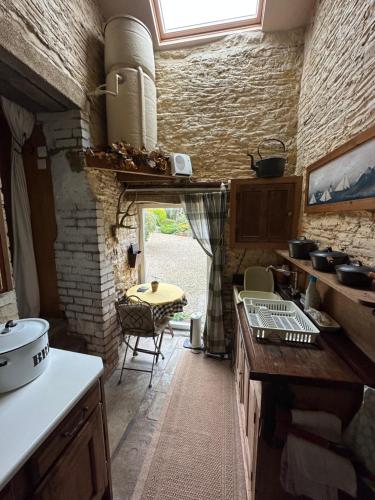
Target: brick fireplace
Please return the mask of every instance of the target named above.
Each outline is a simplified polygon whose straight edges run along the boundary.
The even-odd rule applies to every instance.
[[[119,328],[117,322],[115,307],[115,288],[113,266],[106,256],[106,243],[103,210],[92,189],[87,174],[74,153],[90,145],[89,119],[81,110],[72,110],[66,112],[38,114],[38,120],[42,121],[51,163],[57,227],[57,238],[55,244],[55,255],[60,301],[60,306],[68,322],[68,332],[83,337],[87,343],[88,353],[100,355],[106,363],[106,369],[110,372],[114,367],[118,358]]]

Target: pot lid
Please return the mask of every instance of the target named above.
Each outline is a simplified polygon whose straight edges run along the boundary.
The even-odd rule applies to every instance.
[[[27,318],[29,319],[14,320],[12,324],[16,326],[7,326],[4,324],[0,324],[0,355],[20,348],[36,340],[47,332],[49,328],[49,324],[46,320],[38,318]]]
[[[352,261],[352,263],[335,266],[335,270],[344,271],[342,272],[359,273],[365,273],[374,272],[375,268],[373,268],[366,266],[361,265],[361,263],[353,263]]]
[[[299,245],[308,244],[316,244],[316,241],[309,239],[304,238],[306,237],[300,237],[294,240],[289,240],[288,243],[293,244]]]
[[[346,253],[338,251],[333,251],[331,247],[326,247],[328,248],[321,249],[311,252],[310,253],[311,256],[324,257],[324,258],[328,256],[333,257],[350,257]]]

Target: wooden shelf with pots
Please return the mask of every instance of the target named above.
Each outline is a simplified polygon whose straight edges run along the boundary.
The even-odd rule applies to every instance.
[[[374,286],[369,289],[358,289],[349,287],[341,284],[338,280],[335,274],[321,272],[313,269],[311,261],[291,258],[287,250],[275,250],[276,254],[288,261],[298,268],[309,274],[316,276],[319,280],[343,295],[355,303],[370,307],[375,307],[375,290]]]

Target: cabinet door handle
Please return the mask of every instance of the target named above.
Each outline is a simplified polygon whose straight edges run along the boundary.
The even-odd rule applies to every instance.
[[[86,406],[81,409],[81,417],[77,424],[76,424],[72,430],[64,432],[62,435],[63,437],[67,438],[71,437],[77,432],[84,422],[86,418],[86,414],[89,409],[87,406]]]
[[[292,211],[288,211],[287,214],[288,217],[290,217],[294,214],[293,213]]]

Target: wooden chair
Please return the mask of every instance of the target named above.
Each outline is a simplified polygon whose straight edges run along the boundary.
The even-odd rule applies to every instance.
[[[150,378],[149,387],[152,387],[152,381],[154,365],[158,362],[159,356],[164,357],[160,350],[163,338],[164,330],[168,325],[168,317],[165,322],[161,322],[156,324],[150,304],[141,300],[136,296],[131,296],[123,300],[116,303],[116,308],[123,335],[123,339],[126,346],[125,353],[118,384],[121,384],[124,370],[128,370],[144,372],[151,374]],[[125,367],[126,359],[129,347],[133,352],[134,357],[140,352],[153,355],[151,370]],[[154,350],[139,348],[138,346],[140,338],[152,338],[155,346]],[[136,337],[136,342],[134,348],[130,343],[130,337]],[[156,341],[159,336],[159,342]]]

